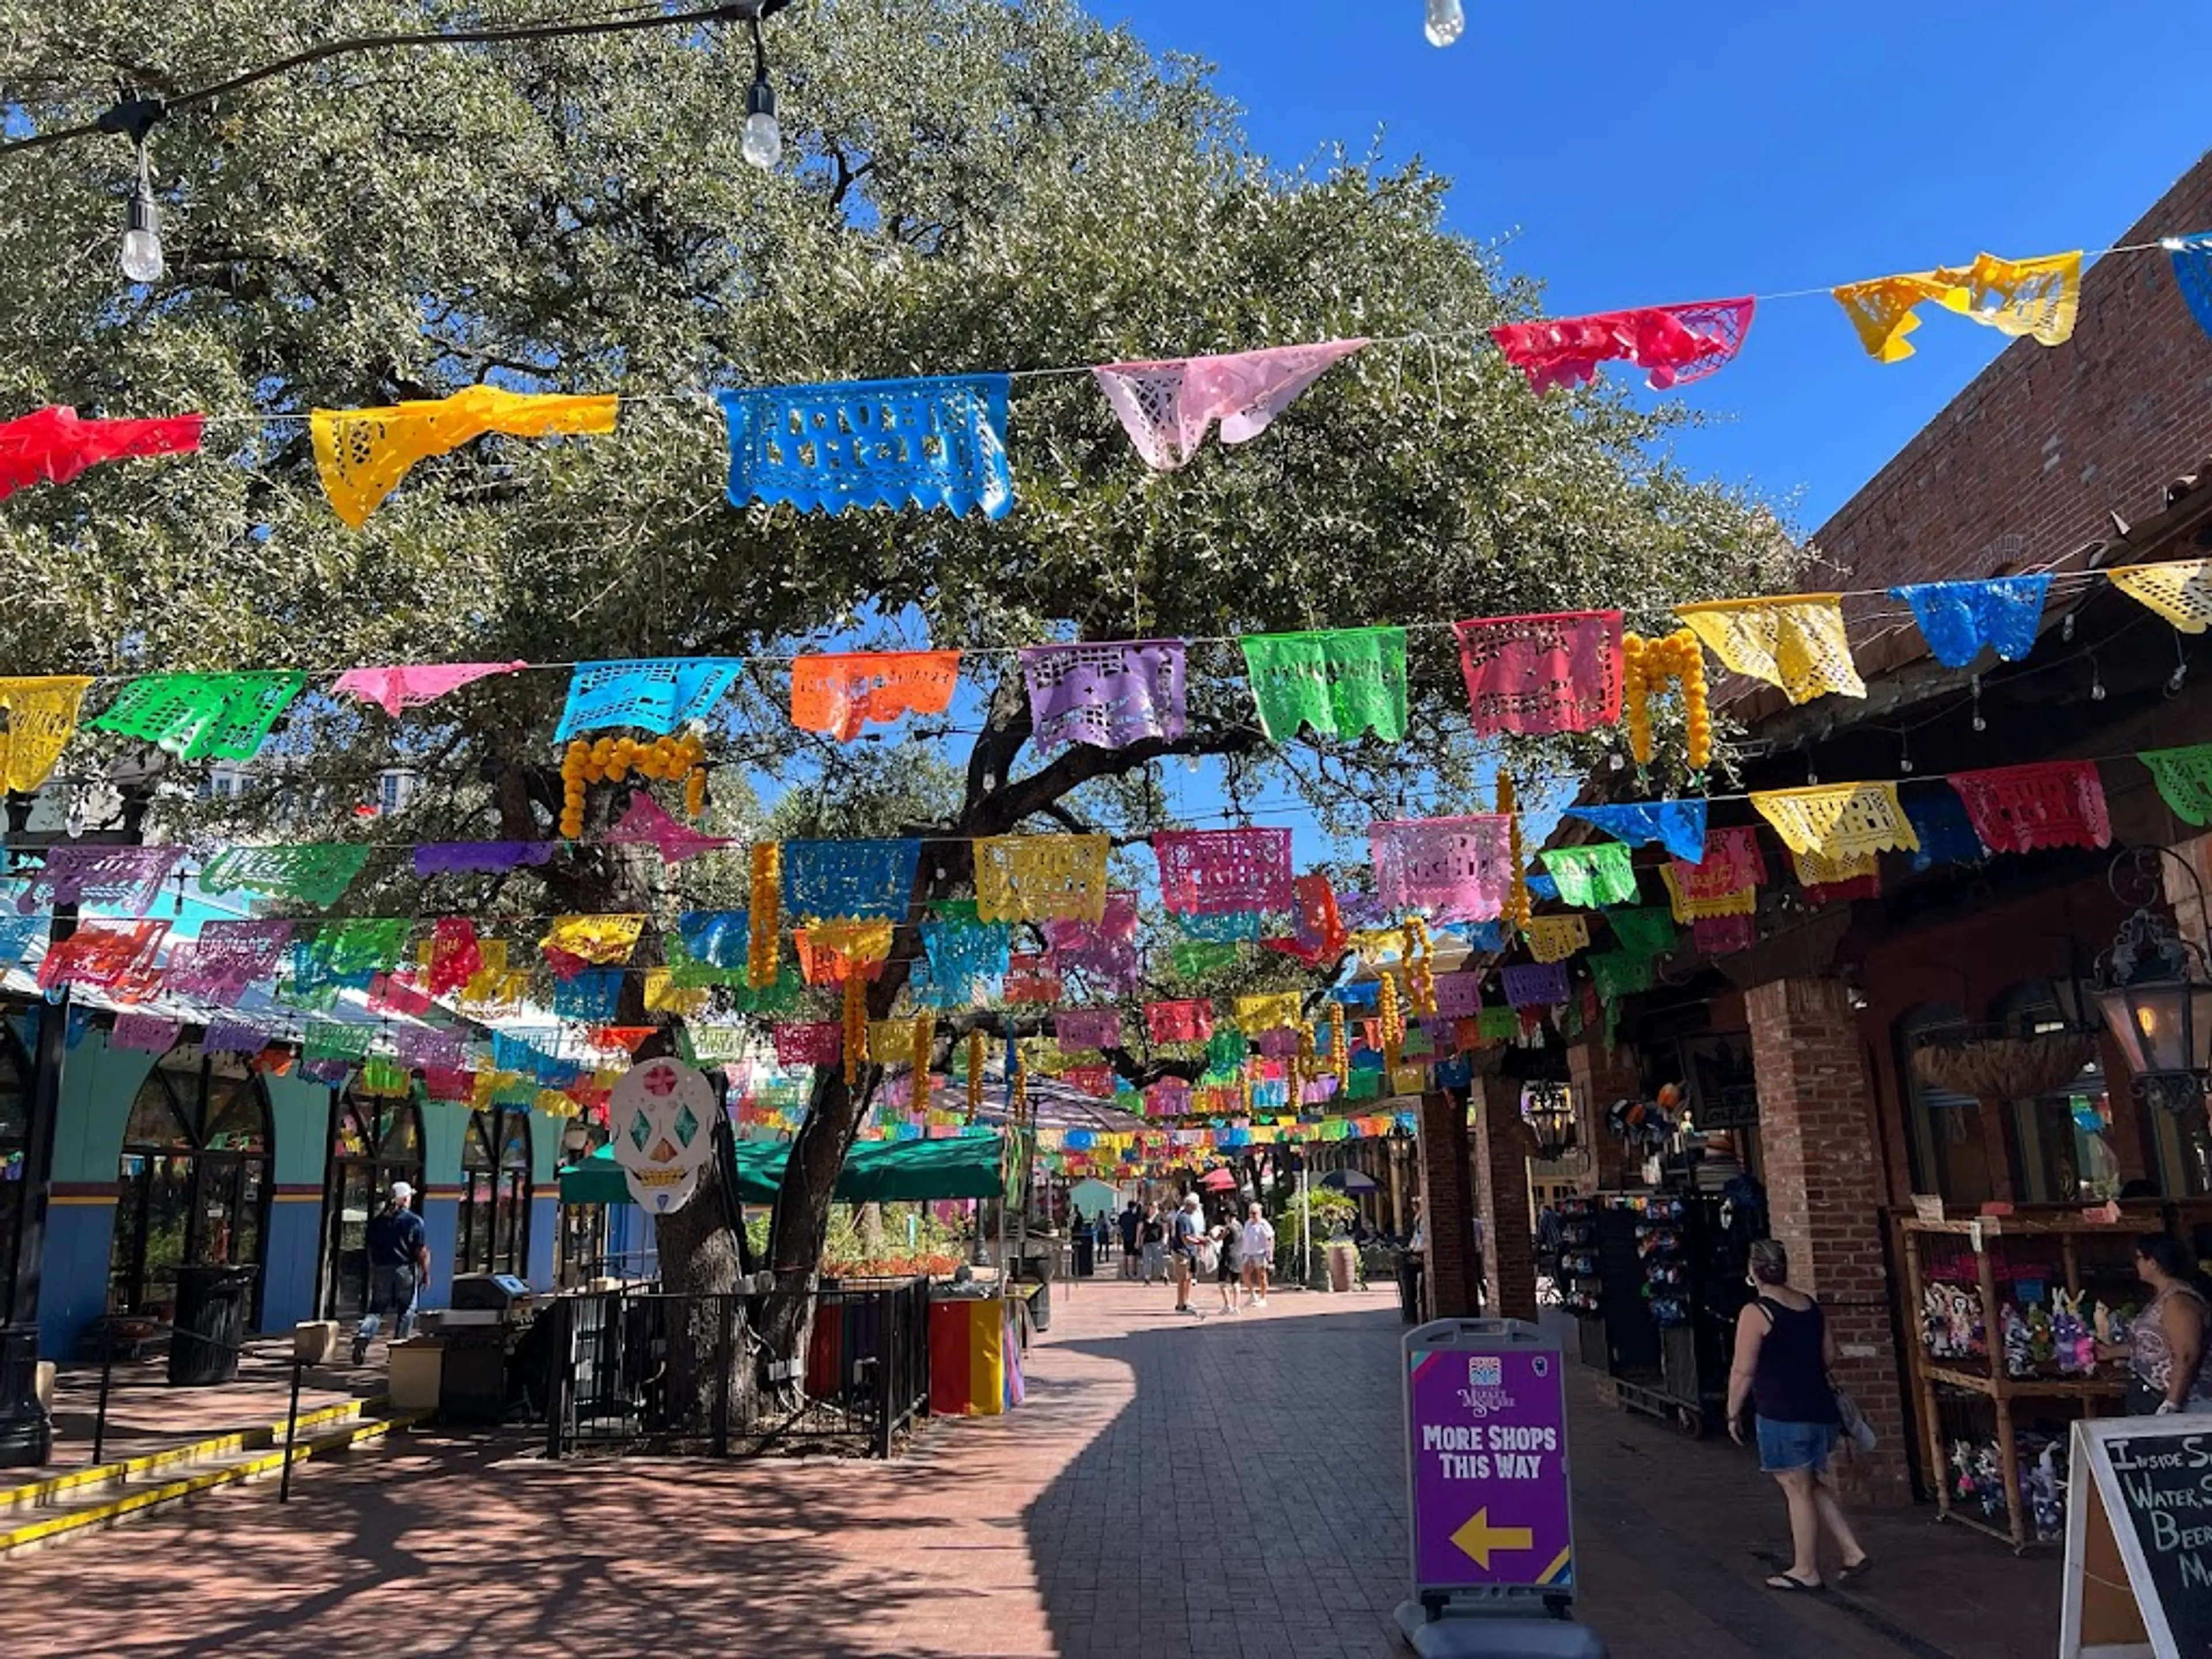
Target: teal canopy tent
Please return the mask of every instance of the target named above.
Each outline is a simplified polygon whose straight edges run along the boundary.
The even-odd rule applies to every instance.
[[[857,1143],[849,1154],[834,1191],[837,1200],[855,1203],[917,1201],[942,1199],[1002,1197],[1006,1190],[1002,1136],[995,1133],[941,1139]],[[565,1204],[617,1204],[630,1201],[625,1177],[610,1147],[602,1146],[580,1164],[560,1172],[560,1197]],[[735,1148],[740,1199],[748,1203],[766,1203],[774,1200],[788,1153],[787,1142],[738,1141]]]

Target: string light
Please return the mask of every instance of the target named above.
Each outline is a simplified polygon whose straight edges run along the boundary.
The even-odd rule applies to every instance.
[[[120,249],[120,264],[125,275],[135,283],[149,283],[158,281],[165,271],[164,254],[159,232],[159,210],[152,191],[148,141],[151,130],[166,111],[161,100],[133,94],[126,96],[99,119],[99,130],[128,137],[134,146],[137,173],[127,208],[126,226]]]
[[[776,115],[777,100],[769,81],[768,62],[759,19],[756,15],[751,23],[756,75],[747,94],[747,114],[742,126],[741,150],[746,162],[762,171],[771,171],[778,166],[782,157],[782,139]]]

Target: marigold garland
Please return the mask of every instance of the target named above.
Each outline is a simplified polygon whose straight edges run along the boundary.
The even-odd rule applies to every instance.
[[[981,1030],[971,1030],[969,1036],[967,1059],[967,1117],[971,1124],[976,1120],[982,1104],[985,1066],[985,1039]]]
[[[704,810],[706,783],[704,743],[696,731],[641,743],[632,738],[574,738],[564,749],[562,767],[563,804],[559,831],[566,840],[581,837],[587,788],[593,784],[622,782],[634,771],[648,779],[672,781],[680,777],[685,781],[684,809],[688,816],[697,818]]]
[[[1509,773],[1501,768],[1497,775],[1497,811],[1509,820],[1509,848],[1511,878],[1506,918],[1517,930],[1527,932],[1534,914],[1524,862],[1522,833],[1515,787]]]
[[[1702,649],[1694,634],[1686,628],[1650,641],[1632,633],[1624,635],[1622,708],[1632,754],[1638,764],[1649,764],[1655,750],[1648,704],[1651,696],[1672,683],[1679,688],[1685,720],[1686,758],[1692,772],[1703,771],[1711,763],[1712,734]]]
[[[1424,919],[1415,915],[1405,923],[1407,947],[1406,963],[1407,987],[1416,1013],[1431,1017],[1436,1012],[1432,948],[1427,924]]]
[[[925,1112],[929,1107],[929,1079],[933,1054],[933,1020],[927,1013],[915,1016],[913,1024],[910,1064],[912,1073],[913,1109]]]
[[[860,1066],[867,1060],[867,1020],[865,998],[866,982],[860,973],[848,973],[843,986],[842,1016],[842,1052],[844,1079],[848,1088],[856,1084]]]
[[[1329,1009],[1330,1047],[1330,1070],[1341,1081],[1347,1076],[1349,1054],[1347,1021],[1343,1003],[1332,1001]]]
[[[1379,975],[1377,1007],[1386,1068],[1393,1073],[1400,1064],[1400,1051],[1405,1032],[1395,978],[1386,970]]]
[[[1027,1070],[1019,1041],[1012,1043],[1012,1073],[1009,1111],[1010,1120],[1018,1126],[1024,1121],[1027,1108]]]
[[[764,989],[776,982],[779,952],[779,912],[781,882],[780,842],[754,843],[750,853],[751,873],[750,895],[747,985],[754,990]]]

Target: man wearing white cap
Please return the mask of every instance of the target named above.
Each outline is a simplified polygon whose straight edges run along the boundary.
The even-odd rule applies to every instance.
[[[428,1273],[429,1255],[424,1225],[410,1206],[414,1190],[409,1182],[396,1180],[391,1186],[386,1206],[368,1221],[366,1243],[370,1270],[368,1309],[358,1327],[351,1346],[354,1364],[362,1364],[380,1327],[381,1315],[388,1307],[394,1316],[393,1340],[404,1340],[412,1334],[418,1288]]]

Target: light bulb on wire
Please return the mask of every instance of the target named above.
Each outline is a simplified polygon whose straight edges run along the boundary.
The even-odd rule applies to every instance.
[[[128,93],[114,106],[100,116],[96,125],[100,131],[129,137],[134,147],[137,173],[127,206],[125,231],[120,248],[119,263],[125,276],[135,283],[151,283],[164,275],[165,261],[160,234],[160,215],[151,183],[148,139],[152,128],[166,112],[160,100]]]
[[[776,98],[769,82],[767,60],[758,17],[752,23],[757,73],[747,96],[747,113],[741,130],[741,152],[747,163],[764,172],[778,167],[782,155],[782,140],[776,116]]]
[[[1463,34],[1467,21],[1462,0],[1426,0],[1425,34],[1431,46],[1444,48],[1455,44]]]

